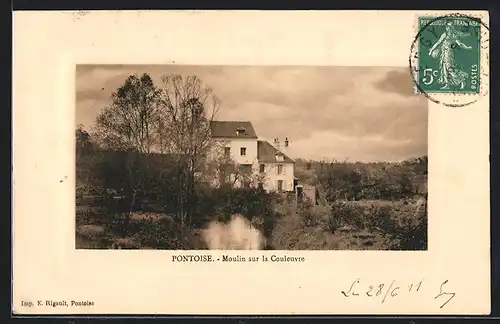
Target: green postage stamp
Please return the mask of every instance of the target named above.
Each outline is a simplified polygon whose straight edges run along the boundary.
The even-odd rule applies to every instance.
[[[443,16],[439,17],[421,16],[418,19],[418,35],[416,39],[416,54],[417,64],[415,68],[415,82],[419,92],[428,93],[479,94],[480,90],[481,72],[480,60],[481,56],[481,22],[477,19],[465,16]]]

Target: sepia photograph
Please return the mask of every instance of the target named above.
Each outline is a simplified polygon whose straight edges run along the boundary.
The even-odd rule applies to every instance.
[[[173,65],[76,65],[76,226],[75,249],[254,250],[427,250],[427,224],[428,100],[422,96],[414,96],[410,70],[402,67],[294,66],[193,66]]]

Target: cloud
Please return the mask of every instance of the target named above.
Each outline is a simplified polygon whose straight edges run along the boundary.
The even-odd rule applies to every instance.
[[[306,156],[311,159],[320,160],[340,160],[361,161],[399,161],[403,158],[417,157],[422,155],[427,154],[427,145],[418,139],[388,139],[382,135],[359,136],[348,136],[339,134],[332,131],[318,131],[312,133],[309,137],[296,140],[291,142],[289,152],[292,157],[301,157]]]
[[[102,108],[102,102],[100,101],[89,98],[79,101],[77,105],[76,114],[76,124],[78,125],[83,124],[89,131],[92,127],[98,114]]]
[[[81,91],[100,91],[102,87],[106,85],[110,86],[114,86],[118,85],[124,81],[129,74],[127,70],[110,69],[102,67],[91,68],[87,67],[81,68],[77,65],[76,74],[76,83],[77,93]],[[113,91],[117,89],[116,88],[114,89],[108,89]]]
[[[375,84],[375,87],[380,90],[387,92],[394,93],[407,97],[413,96],[413,84],[410,72],[409,70],[405,71],[392,71],[388,72],[384,78]]]
[[[427,149],[427,101],[422,97],[413,95],[411,77],[406,68],[377,67],[323,67],[205,66],[151,65],[145,66],[122,65],[103,66],[98,65],[77,67],[77,123],[92,124],[99,110],[109,104],[111,93],[119,87],[130,74],[149,73],[159,86],[161,75],[173,73],[185,76],[196,74],[211,89],[221,102],[218,120],[251,120],[259,136],[263,138],[288,137],[292,140],[295,152],[304,157],[329,157],[357,159],[402,159],[425,154]]]

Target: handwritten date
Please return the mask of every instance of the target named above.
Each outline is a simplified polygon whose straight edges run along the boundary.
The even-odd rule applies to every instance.
[[[397,284],[395,280],[389,283],[381,283],[377,285],[365,285],[361,284],[361,278],[356,278],[347,291],[343,290],[342,289],[341,294],[346,297],[366,296],[370,298],[374,297],[381,298],[381,303],[385,302],[387,298],[393,298],[404,292],[409,293],[418,293],[423,286],[424,280],[418,281],[405,286]],[[439,291],[433,299],[443,301],[440,307],[441,309],[445,306],[455,297],[455,293],[445,291],[445,287],[449,280],[445,280],[440,286]]]

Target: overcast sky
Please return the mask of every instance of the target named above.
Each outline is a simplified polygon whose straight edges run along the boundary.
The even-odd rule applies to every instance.
[[[274,137],[290,139],[290,156],[311,159],[332,159],[356,161],[398,161],[427,154],[427,102],[425,97],[413,95],[409,68],[361,67],[282,67],[194,66],[158,65],[154,66],[110,65],[87,65],[76,67],[76,125],[81,124],[90,129],[99,111],[110,103],[110,94],[118,88],[130,74],[149,73],[160,86],[160,77],[165,74],[197,75],[207,86],[211,87],[221,102],[217,120],[247,120],[252,122],[259,137],[271,141]]]

